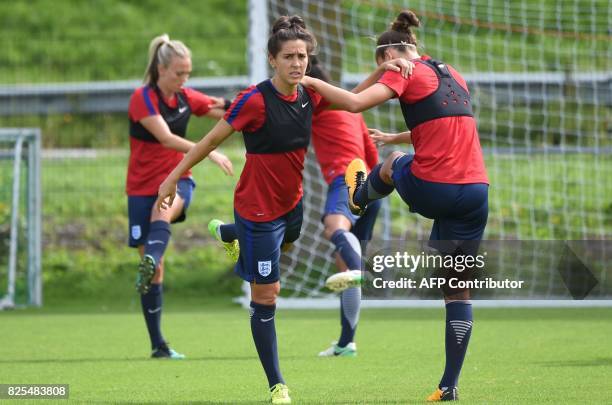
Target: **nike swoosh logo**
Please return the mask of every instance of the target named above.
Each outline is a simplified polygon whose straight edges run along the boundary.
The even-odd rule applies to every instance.
[[[274,317],[270,317],[272,318],[264,319],[260,319],[260,321],[266,323],[264,322],[268,322],[274,319]]]
[[[159,307],[153,310],[149,309],[148,310],[147,309],[148,313],[153,314],[158,312],[161,311],[161,307]]]
[[[179,113],[184,113],[182,112],[186,111],[187,107],[180,107],[178,110]]]
[[[160,244],[164,244],[164,242],[160,240],[151,240],[153,241],[148,241],[147,244],[149,245]]]
[[[309,104],[309,102],[305,102],[307,103],[301,105],[302,107],[303,108]]]

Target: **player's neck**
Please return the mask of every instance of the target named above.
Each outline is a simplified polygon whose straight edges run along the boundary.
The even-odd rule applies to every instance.
[[[408,52],[408,56],[407,58],[408,60],[421,59],[421,54],[420,56],[418,52]]]
[[[271,80],[272,84],[276,90],[277,91],[282,94],[286,96],[290,96],[294,94],[296,92],[297,88],[297,84],[293,85],[285,82],[281,80],[276,76],[274,76]]]
[[[171,91],[168,87],[164,86],[164,83],[158,82],[157,85],[158,88],[164,98],[164,99],[168,100],[172,98],[174,95],[174,91]]]

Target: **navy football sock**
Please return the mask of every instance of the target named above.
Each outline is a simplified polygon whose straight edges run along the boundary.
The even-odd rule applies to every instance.
[[[359,318],[361,297],[361,287],[354,287],[346,290],[341,293],[341,306],[340,310],[341,316],[341,335],[337,344],[339,347],[344,347],[353,341]]]
[[[444,373],[439,386],[440,388],[447,387],[454,387],[458,385],[458,380],[464,359],[471,334],[473,321],[472,310],[472,304],[468,302],[455,301],[446,304],[446,336],[445,340],[446,354],[446,364]]]
[[[395,186],[385,183],[380,177],[380,171],[383,164],[379,164],[374,167],[372,171],[368,176],[364,184],[356,190],[353,197],[354,203],[358,204],[361,207],[365,207],[372,201],[383,198],[393,192]]]
[[[361,246],[359,241],[355,235],[348,231],[342,229],[338,229],[333,234],[330,239],[332,243],[334,243],[336,250],[340,255],[347,266],[349,270],[361,270]]]
[[[238,239],[236,231],[236,225],[232,223],[233,224],[224,224],[219,226],[219,233],[223,242],[231,242],[237,239]]]
[[[267,377],[270,388],[278,383],[284,383],[280,370],[278,356],[276,335],[274,319],[276,305],[262,305],[251,301],[251,327],[253,339],[261,362]]]
[[[165,252],[171,235],[170,224],[164,221],[159,220],[151,223],[149,232],[145,246],[144,254],[152,256],[154,258],[156,266],[159,266],[160,261]]]
[[[141,304],[146,324],[150,337],[152,349],[155,349],[163,345],[165,342],[161,332],[160,323],[161,325],[161,319],[163,296],[163,289],[161,284],[151,284],[149,291],[145,294],[141,295]]]

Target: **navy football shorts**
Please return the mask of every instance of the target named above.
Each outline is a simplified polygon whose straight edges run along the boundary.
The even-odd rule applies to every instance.
[[[151,215],[157,196],[128,196],[129,239],[129,247],[135,247],[144,244],[147,238],[149,230]],[[184,201],[184,206],[180,215],[173,223],[183,222],[186,218],[186,213],[192,199],[193,191],[196,186],[194,181],[190,178],[181,178],[177,185],[177,193]]]
[[[281,248],[284,243],[292,243],[300,237],[303,215],[302,201],[300,200],[294,209],[282,216],[274,220],[266,222],[256,222],[247,220],[234,211],[236,231],[240,246],[240,255],[235,267],[235,273],[245,281],[260,284],[270,284],[276,282],[280,279],[279,263],[281,254]]]
[[[487,223],[488,213],[488,185],[484,183],[460,184],[439,183],[422,180],[416,177],[410,170],[414,155],[405,155],[396,159],[393,163],[393,182],[398,193],[412,211],[434,220],[429,240],[481,240]]]

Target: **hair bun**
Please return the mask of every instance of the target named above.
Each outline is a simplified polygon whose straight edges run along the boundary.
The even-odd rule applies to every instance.
[[[289,17],[285,16],[280,16],[275,22],[272,28],[272,33],[274,34],[281,30],[286,29],[290,29],[291,25],[289,21]]]
[[[302,17],[297,15],[292,15],[289,20],[291,24],[292,28],[297,26],[298,27],[302,29],[306,29],[306,25]]]
[[[420,22],[418,18],[414,12],[409,10],[403,10],[396,18],[396,19],[392,24],[391,29],[395,31],[408,33],[411,32],[410,27],[420,27]]]
[[[291,16],[282,16],[277,19],[274,24],[272,28],[272,34],[274,34],[281,30],[292,29],[297,27],[304,30],[306,29],[306,25],[304,21],[301,17],[297,15]]]

